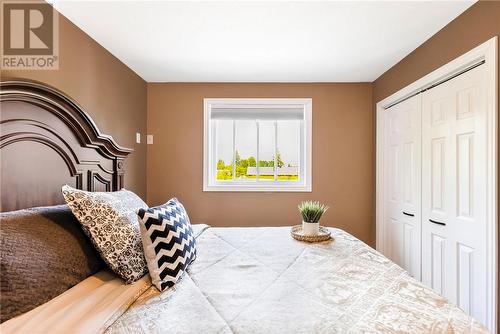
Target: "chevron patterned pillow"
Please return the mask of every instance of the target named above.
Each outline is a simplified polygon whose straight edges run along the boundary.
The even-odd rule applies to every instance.
[[[184,207],[176,198],[173,198],[165,204],[147,209],[139,209],[136,211],[140,221],[141,235],[145,255],[152,282],[160,291],[172,286],[179,280],[190,264],[196,258],[196,244],[195,239],[189,219]]]

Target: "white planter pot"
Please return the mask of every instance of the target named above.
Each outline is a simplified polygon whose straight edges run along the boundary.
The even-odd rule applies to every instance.
[[[310,223],[302,221],[302,228],[304,235],[314,236],[319,234],[319,222],[317,223]]]

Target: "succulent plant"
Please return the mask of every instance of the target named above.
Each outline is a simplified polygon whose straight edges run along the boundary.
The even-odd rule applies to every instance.
[[[309,223],[318,223],[323,214],[327,211],[329,207],[317,201],[305,201],[300,203],[298,207],[301,215],[304,222]]]

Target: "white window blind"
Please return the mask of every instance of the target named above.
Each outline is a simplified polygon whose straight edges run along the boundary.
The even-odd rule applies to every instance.
[[[233,107],[227,108],[217,107],[211,109],[211,119],[216,120],[216,119],[237,120],[302,120],[304,117],[304,107],[278,108],[271,108],[267,107],[257,108],[245,108],[241,107],[237,108]]]

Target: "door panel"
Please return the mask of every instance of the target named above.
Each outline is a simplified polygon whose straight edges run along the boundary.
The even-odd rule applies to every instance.
[[[473,142],[474,134],[470,133],[462,134],[457,136],[457,169],[458,174],[457,181],[458,182],[457,189],[458,194],[457,195],[458,204],[457,209],[457,215],[463,218],[468,218],[473,217],[473,191],[472,183],[473,177],[472,173],[473,161],[473,151],[474,147]]]
[[[486,323],[486,288],[487,284],[486,269],[486,174],[487,170],[486,159],[486,90],[482,85],[481,77],[485,75],[485,66],[480,66],[427,91],[422,94],[422,281],[483,323]]]
[[[414,268],[414,264],[413,257],[415,256],[419,256],[419,254],[415,254],[414,246],[415,242],[414,237],[414,231],[415,227],[411,224],[405,223],[403,229],[404,229],[403,234],[404,232],[403,243],[403,259],[402,266],[407,269],[408,272],[412,273],[416,272],[416,268]]]
[[[436,291],[441,294],[443,293],[443,286],[445,285],[444,278],[444,269],[446,265],[444,256],[445,250],[445,238],[436,234],[431,234],[431,252],[430,264],[432,267],[432,273],[431,282],[430,286]],[[423,262],[427,262],[427,259],[423,259]]]
[[[415,143],[411,142],[403,144],[403,152],[404,156],[402,160],[404,165],[402,166],[403,170],[402,172],[403,174],[403,197],[404,203],[410,205],[414,204],[414,195],[415,181],[413,176],[415,173],[414,166],[415,162],[414,157],[414,149]]]
[[[385,144],[385,150],[387,154],[388,167],[385,176],[387,193],[386,204],[386,244],[387,256],[417,279],[421,279],[421,159],[421,96],[416,96],[388,109],[386,114],[387,136]]]
[[[432,211],[439,214],[444,212],[444,193],[446,190],[444,186],[445,172],[445,158],[446,154],[445,149],[445,138],[434,138],[431,142],[431,151],[432,149],[431,158],[431,182],[432,186],[430,199],[432,204]]]
[[[471,248],[460,243],[458,243],[458,270],[457,274],[458,284],[458,297],[457,295],[458,302],[458,306],[462,308],[465,312],[470,313],[471,311],[471,304],[472,284],[472,266],[474,249]]]
[[[402,236],[403,234],[402,225],[401,221],[394,219],[390,219],[390,239],[389,239],[391,243],[390,248],[391,259],[396,263],[401,266],[403,266],[403,255],[401,251],[403,248],[403,240]]]

